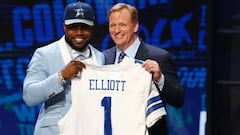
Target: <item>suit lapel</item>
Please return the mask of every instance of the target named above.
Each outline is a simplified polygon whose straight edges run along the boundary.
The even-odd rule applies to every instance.
[[[116,46],[109,49],[104,52],[105,58],[105,64],[114,64],[115,63],[116,53],[116,47]]]
[[[147,47],[146,49],[146,45],[141,39],[141,42],[137,52],[135,58],[141,60],[146,60],[148,57],[149,53]]]

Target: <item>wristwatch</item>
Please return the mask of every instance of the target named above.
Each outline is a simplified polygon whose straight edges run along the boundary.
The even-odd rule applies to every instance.
[[[62,84],[66,83],[66,81],[63,77],[61,73],[62,72],[58,72],[59,82],[60,85],[64,85]]]

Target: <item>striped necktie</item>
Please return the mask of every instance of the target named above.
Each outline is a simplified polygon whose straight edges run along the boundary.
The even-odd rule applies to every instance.
[[[124,52],[121,52],[118,58],[118,63],[120,63],[126,55]]]

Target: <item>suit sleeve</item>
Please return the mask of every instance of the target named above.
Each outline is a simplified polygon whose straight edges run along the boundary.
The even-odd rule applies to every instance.
[[[177,107],[182,107],[183,103],[184,105],[185,92],[181,85],[180,84],[177,74],[176,68],[173,60],[170,54],[168,52],[163,58],[163,59],[160,63],[160,65],[162,72],[164,75],[165,76],[164,85],[161,92],[160,92],[164,102],[172,106]]]
[[[57,72],[51,75],[49,75],[49,65],[47,59],[48,55],[44,55],[40,50],[36,50],[28,66],[27,72],[23,85],[23,99],[28,106],[33,106],[43,102],[47,100],[57,94],[63,91],[63,86],[60,85]]]

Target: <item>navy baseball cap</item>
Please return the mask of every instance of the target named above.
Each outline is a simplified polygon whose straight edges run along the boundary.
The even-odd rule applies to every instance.
[[[64,24],[67,25],[73,24],[76,23],[83,23],[88,25],[93,26],[94,24],[95,17],[93,8],[88,4],[87,3],[79,2],[73,2],[75,3],[71,3],[66,6],[64,13]]]

